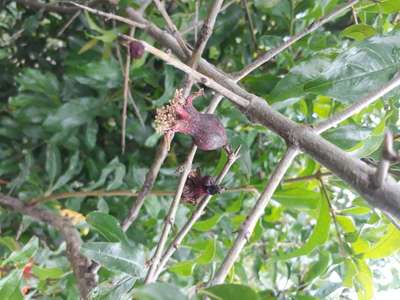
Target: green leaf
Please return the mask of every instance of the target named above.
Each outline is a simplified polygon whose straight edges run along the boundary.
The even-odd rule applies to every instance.
[[[357,271],[356,267],[354,263],[351,258],[346,258],[344,261],[343,286],[349,288],[353,287],[353,279],[356,275]]]
[[[10,299],[16,300],[23,299],[22,295],[19,292],[19,286],[21,283],[22,272],[19,270],[12,270],[8,275],[3,278],[0,279],[0,299]],[[14,297],[14,293],[15,293],[18,292],[20,296],[21,297]]]
[[[161,300],[159,299],[166,300],[188,300],[188,297],[183,294],[180,289],[175,286],[169,284],[163,283],[151,283],[153,284],[148,284],[134,290],[134,299],[141,300]]]
[[[115,280],[104,281],[98,285],[97,289],[92,289],[93,296],[93,300],[114,300],[118,299],[125,300],[132,299],[131,291],[136,281],[136,279],[126,275],[122,275],[124,276],[119,277]],[[110,284],[112,286],[110,289]]]
[[[100,113],[100,109],[104,106],[104,102],[98,98],[90,97],[83,97],[78,99],[72,100],[62,105],[54,114],[50,114],[46,119],[44,123],[45,128],[49,130],[54,132],[71,129],[82,125],[91,121],[94,117]]]
[[[196,262],[192,260],[188,260],[190,261],[185,261],[176,263],[172,265],[168,268],[168,270],[178,275],[185,277],[191,276],[193,272],[194,267],[196,266]]]
[[[16,80],[18,82],[20,91],[29,92],[39,93],[43,97],[45,97],[51,100],[55,103],[59,103],[59,83],[55,75],[51,73],[43,73],[36,69],[27,68]]]
[[[234,201],[226,208],[226,212],[234,213],[240,211],[244,197],[244,193],[243,193]]]
[[[210,240],[207,240],[203,243],[205,244],[202,249],[204,249],[201,255],[196,258],[196,262],[201,265],[209,264],[212,260],[213,261],[216,251],[216,240],[214,239]]]
[[[129,246],[124,243],[89,242],[82,245],[81,250],[82,254],[99,263],[104,267],[115,272],[122,272],[132,276],[132,277],[139,278],[143,276],[144,269],[144,253],[140,246]]]
[[[96,31],[100,33],[103,33],[104,31],[103,29],[99,27],[91,17],[87,11],[85,9],[84,13],[86,18],[86,20],[90,29]]]
[[[32,274],[39,278],[41,280],[53,279],[57,279],[61,278],[65,275],[65,271],[64,271],[60,268],[48,268],[44,267],[34,266],[32,268]]]
[[[357,41],[361,41],[374,35],[377,34],[376,30],[371,26],[366,24],[355,24],[351,26],[342,31],[342,35],[346,37],[351,38]]]
[[[112,190],[118,188],[123,184],[123,180],[125,176],[126,172],[126,168],[124,164],[123,164],[119,161],[118,157],[116,157],[111,161],[110,161],[106,167],[102,170],[100,177],[97,182],[96,182],[92,184],[88,187],[88,190],[93,190],[100,187],[104,185],[108,177],[112,178],[112,181],[108,183],[107,188],[107,190]]]
[[[338,223],[343,229],[345,233],[349,233],[354,232],[357,230],[355,224],[354,225],[354,220],[350,217],[346,216],[336,215],[336,219]]]
[[[15,251],[20,248],[19,247],[18,243],[13,237],[5,236],[4,237],[0,237],[0,245],[2,245],[9,249],[11,251]]]
[[[69,69],[69,74],[74,75],[74,79],[81,84],[91,87],[99,91],[103,91],[108,90],[114,88],[120,87],[122,83],[122,76],[121,72],[120,67],[117,62],[113,59],[103,59],[98,61],[92,62],[94,61],[84,64],[79,64],[79,62],[72,60],[67,62]],[[100,106],[104,105],[103,101],[98,101],[99,99],[96,100]]]
[[[332,143],[343,149],[348,150],[355,146],[358,142],[366,140],[370,136],[371,130],[370,128],[363,127],[356,125],[345,125],[329,130],[321,135]]]
[[[61,155],[59,150],[57,146],[52,144],[48,144],[46,150],[46,163],[45,168],[50,180],[51,185],[52,184],[61,171]]]
[[[356,285],[357,292],[358,298],[360,300],[371,300],[373,297],[373,280],[372,273],[367,263],[363,260],[357,260],[356,266],[358,271],[355,277],[359,284],[360,285]]]
[[[87,124],[85,132],[85,138],[84,140],[86,145],[89,149],[93,149],[96,145],[98,131],[99,129],[98,125],[96,121],[92,121]]]
[[[35,255],[39,248],[39,241],[37,237],[33,236],[28,243],[24,245],[24,247],[20,250],[15,251],[11,253],[9,257],[2,262],[2,266],[10,263],[17,263],[22,264],[26,263],[29,259]]]
[[[78,54],[82,54],[96,46],[98,42],[98,40],[94,38],[92,38],[82,46],[79,51]]]
[[[272,91],[270,95],[273,102],[285,100],[291,98],[299,97],[304,95],[304,84],[311,81],[315,80],[328,68],[331,63],[329,59],[318,57],[310,60],[306,62],[301,63],[297,66],[291,69],[289,74],[279,81]],[[290,89],[287,87],[290,86]]]
[[[209,288],[203,290],[202,292],[208,296],[212,299],[225,300],[255,300],[260,299],[258,295],[254,290],[249,287],[244,285],[234,284],[222,284],[220,285],[216,285]]]
[[[154,106],[159,106],[163,105],[169,101],[173,96],[175,91],[175,87],[174,83],[176,74],[176,71],[172,67],[167,65],[164,69],[164,73],[165,77],[164,82],[163,95],[159,98],[155,100],[152,101]]]
[[[77,150],[71,158],[68,168],[64,174],[59,177],[54,185],[50,188],[49,193],[51,193],[56,190],[62,187],[72,179],[74,175],[75,175],[80,172],[81,166],[81,165],[79,161],[79,153]]]
[[[315,263],[311,265],[309,269],[306,273],[303,278],[303,282],[305,283],[309,283],[325,273],[329,265],[330,261],[330,253],[326,251],[320,251],[319,256],[319,260]]]
[[[400,65],[400,32],[394,32],[384,36],[377,36],[364,41],[354,47],[347,50],[337,57],[321,75],[315,80],[306,84],[304,88],[306,92],[333,97],[337,100],[344,103],[351,103],[376,90],[393,78]],[[390,95],[398,95],[400,89],[396,89],[396,92],[392,92]]]
[[[215,214],[214,216],[208,219],[196,222],[193,227],[194,229],[202,232],[206,232],[210,230],[215,226],[216,226],[221,219],[223,215],[224,214]]]
[[[393,225],[389,223],[388,229],[385,235],[364,254],[364,258],[378,259],[393,255],[395,253],[400,249],[400,231]]]
[[[107,241],[112,242],[126,242],[127,238],[124,232],[123,232],[117,219],[110,215],[104,213],[98,212],[92,212],[86,216],[86,221],[90,226],[91,228],[95,230],[103,236]]]
[[[363,215],[367,214],[371,212],[371,208],[367,207],[359,206],[354,207],[348,208],[338,211],[338,213],[342,214],[359,215]]]
[[[398,12],[400,9],[400,2],[396,0],[383,0],[376,3],[377,4],[367,6],[363,11],[370,13],[379,13],[379,14],[383,13],[387,14],[394,13]]]
[[[328,238],[329,234],[329,228],[331,220],[331,217],[329,213],[329,207],[327,201],[321,197],[320,202],[319,215],[314,229],[306,243],[301,247],[293,251],[278,256],[277,258],[282,260],[286,260],[291,258],[310,254],[315,248],[319,246],[324,244]]]
[[[317,192],[311,191],[305,189],[293,188],[288,189],[283,189],[278,191],[273,195],[273,199],[279,202],[284,206],[288,208],[299,209],[316,209],[321,198],[321,194]]]

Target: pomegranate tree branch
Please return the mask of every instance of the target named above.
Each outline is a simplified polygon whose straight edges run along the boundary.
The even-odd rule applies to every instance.
[[[76,13],[79,9],[75,7],[62,5],[47,3],[43,3],[36,0],[16,0],[16,3],[24,6],[30,9],[37,10],[43,10],[43,11],[59,13],[64,14],[72,14]]]
[[[239,256],[244,246],[251,236],[258,221],[262,216],[272,196],[292,162],[299,152],[299,150],[295,147],[290,147],[286,152],[278,164],[271,176],[263,192],[241,226],[240,230],[232,246],[224,259],[222,264],[215,274],[213,278],[209,283],[209,286],[223,283],[229,271]]]
[[[87,258],[80,254],[81,241],[79,233],[68,219],[50,212],[50,211],[37,207],[33,207],[25,204],[20,200],[0,193],[0,205],[19,213],[29,216],[55,228],[61,233],[67,245],[66,252],[74,273],[80,293],[82,299],[89,299],[89,291],[95,286],[96,282],[94,275],[89,270],[90,262]]]
[[[290,144],[299,146],[300,149],[310,155],[316,160],[345,181],[369,202],[371,206],[381,209],[400,218],[400,187],[393,178],[388,176],[387,179],[381,187],[375,189],[371,178],[375,172],[375,169],[330,143],[321,137],[312,128],[297,124],[273,109],[267,104],[265,100],[255,95],[250,94],[250,100],[241,95],[249,93],[238,86],[230,79],[225,78],[224,83],[220,79],[220,73],[209,77],[205,73],[200,73],[186,65],[176,58],[157,49],[142,41],[146,51],[151,53],[179,69],[191,75],[194,79],[213,89],[227,97],[241,109],[252,122],[259,123],[267,127],[279,135]],[[385,90],[387,93],[396,88],[396,85],[390,85],[390,89]],[[232,86],[231,90],[224,86],[222,84]],[[240,94],[236,93],[236,89],[240,90]],[[368,97],[374,97],[373,92]],[[128,39],[132,38],[123,36]]]
[[[183,166],[182,174],[181,174],[175,196],[172,202],[165,221],[161,235],[154,254],[151,260],[149,269],[145,279],[145,283],[150,283],[155,280],[154,276],[156,271],[170,231],[175,220],[175,216],[177,211],[186,181],[188,176],[191,171],[192,163],[197,150],[197,146],[193,145],[189,153]],[[208,40],[210,37],[218,14],[222,6],[223,0],[217,0],[211,5],[208,14],[201,31],[200,37],[190,58],[188,64],[191,68],[196,69],[198,62],[202,55]],[[190,91],[193,84],[193,79],[190,73],[187,73],[187,76],[184,89],[184,95],[187,96]]]
[[[296,42],[304,37],[309,34],[313,32],[328,22],[340,15],[348,9],[355,5],[360,0],[352,0],[337,8],[332,12],[325,16],[314,22],[308,27],[303,31],[291,37],[285,42],[279,46],[263,54],[239,72],[237,76],[242,77],[247,75],[251,72],[270,60],[278,54],[282,52],[288,48]]]
[[[159,276],[168,261],[173,254],[179,247],[183,240],[192,228],[196,222],[202,215],[204,211],[212,197],[211,195],[207,195],[202,199],[193,213],[180,230],[176,236],[162,255],[158,267],[154,276],[155,281]],[[239,158],[240,146],[230,155],[221,172],[218,176],[216,180],[216,184],[221,184],[223,179],[229,171],[231,167]],[[250,190],[258,192],[254,187]]]

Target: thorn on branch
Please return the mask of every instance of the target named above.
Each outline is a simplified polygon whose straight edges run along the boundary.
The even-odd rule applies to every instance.
[[[381,160],[374,175],[373,181],[374,181],[375,188],[380,188],[383,184],[387,176],[391,163],[398,162],[400,159],[399,155],[393,146],[393,135],[390,131],[386,131],[385,133],[383,145],[382,156]]]

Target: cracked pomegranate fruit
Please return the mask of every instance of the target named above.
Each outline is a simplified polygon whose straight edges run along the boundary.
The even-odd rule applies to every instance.
[[[214,177],[208,176],[202,176],[199,170],[192,170],[189,175],[185,184],[182,195],[182,201],[190,204],[197,205],[200,198],[205,195],[212,195],[220,193],[222,189],[219,185],[216,184]]]
[[[175,132],[178,132],[190,135],[193,139],[194,143],[199,149],[207,151],[218,149],[227,145],[227,137],[225,129],[217,117],[213,114],[201,113],[193,106],[192,101],[199,96],[203,94],[202,90],[186,98],[183,95],[183,90],[176,90],[175,95],[168,105],[158,109],[157,110],[155,121],[155,126],[157,131],[163,133],[168,145],[169,145]]]

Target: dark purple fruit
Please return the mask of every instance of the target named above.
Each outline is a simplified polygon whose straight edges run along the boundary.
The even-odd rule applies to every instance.
[[[129,43],[129,50],[131,58],[135,59],[139,59],[143,56],[144,52],[144,48],[143,44],[137,41],[133,41]]]

